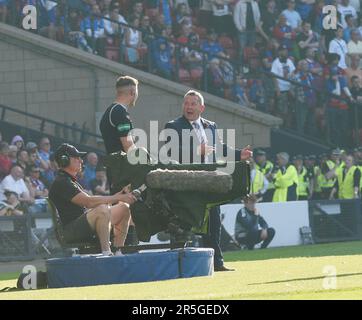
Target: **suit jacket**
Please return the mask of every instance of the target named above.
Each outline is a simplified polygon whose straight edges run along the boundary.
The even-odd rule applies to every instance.
[[[216,123],[203,118],[200,119],[204,129],[210,129],[212,136],[212,141],[208,141],[208,146],[214,146],[218,151],[221,147],[223,151],[223,156],[226,156],[226,153],[232,152],[235,157],[235,161],[240,161],[240,156],[241,150],[237,149],[233,149],[228,146],[222,142],[218,136],[216,131],[217,127]],[[182,154],[182,150],[185,145],[186,141],[182,141],[182,130],[193,130],[193,128],[189,121],[183,116],[169,122],[165,125],[165,129],[172,129],[176,130],[180,140],[179,149],[179,159],[172,159],[180,162],[178,163],[183,163]],[[191,135],[190,144],[190,162],[188,163],[193,163],[193,138]],[[213,156],[209,156],[210,161],[215,162],[219,159],[216,158],[217,150],[216,155],[214,151],[212,155]],[[204,162],[204,156],[201,157],[201,162]],[[170,141],[170,137],[167,138],[166,143]],[[199,145],[199,142],[197,141],[196,145]]]

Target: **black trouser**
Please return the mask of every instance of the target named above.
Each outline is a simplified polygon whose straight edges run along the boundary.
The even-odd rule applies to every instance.
[[[264,195],[263,194],[263,198],[262,202],[272,202],[273,196],[275,189],[268,189]]]
[[[223,257],[222,252],[220,247],[221,227],[220,211],[220,207],[218,206],[210,209],[209,218],[209,226],[208,233],[203,236],[203,243],[204,247],[214,248],[214,267],[219,267],[223,266],[224,260],[223,262]]]
[[[273,239],[275,235],[275,230],[272,228],[268,228],[267,231],[267,239],[263,240],[261,238],[261,234],[262,230],[258,230],[253,232],[249,232],[245,238],[237,239],[238,243],[245,244],[249,250],[253,250],[255,245],[263,241],[262,245],[261,244],[261,249],[267,248],[267,247]]]

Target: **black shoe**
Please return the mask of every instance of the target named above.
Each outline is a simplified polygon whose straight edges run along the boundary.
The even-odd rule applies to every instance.
[[[218,267],[214,267],[214,271],[216,272],[223,271],[235,271],[235,269],[225,267],[223,264],[222,266]]]

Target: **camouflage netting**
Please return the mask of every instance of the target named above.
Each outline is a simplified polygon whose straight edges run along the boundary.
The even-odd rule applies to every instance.
[[[167,170],[158,169],[149,172],[146,177],[146,185],[150,188],[177,191],[193,191],[217,193],[225,194],[232,189],[233,181],[231,175],[225,173],[217,170],[215,171],[204,171],[172,170]]]
[[[146,164],[129,164],[126,153],[120,152],[107,156],[105,160],[108,175],[112,182],[111,189],[112,193],[119,191],[125,186],[131,184],[132,191],[144,184],[149,185],[142,195],[143,201],[138,201],[131,206],[132,219],[135,223],[138,238],[142,241],[148,242],[151,236],[161,231],[201,229],[207,220],[208,214],[208,208],[221,204],[228,203],[249,193],[250,183],[250,167],[247,161],[235,162],[235,171],[230,175],[217,171],[227,164],[213,164],[154,164],[150,161]],[[196,183],[195,179],[199,179],[201,174],[203,180],[208,178],[208,182]],[[145,150],[139,149],[135,152],[142,154]],[[186,182],[186,177],[194,181]],[[186,188],[183,191],[177,188]],[[180,176],[175,171],[181,172]]]

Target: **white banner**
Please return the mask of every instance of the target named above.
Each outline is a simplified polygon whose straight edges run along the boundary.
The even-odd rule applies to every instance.
[[[256,205],[261,214],[268,224],[268,226],[274,228],[276,232],[275,236],[269,247],[291,246],[302,244],[300,233],[300,228],[304,226],[309,226],[308,201],[292,201],[294,202],[271,203],[259,203]],[[232,236],[234,236],[235,223],[237,212],[241,209],[242,204],[221,205],[221,212],[224,216],[223,224],[227,232]]]

